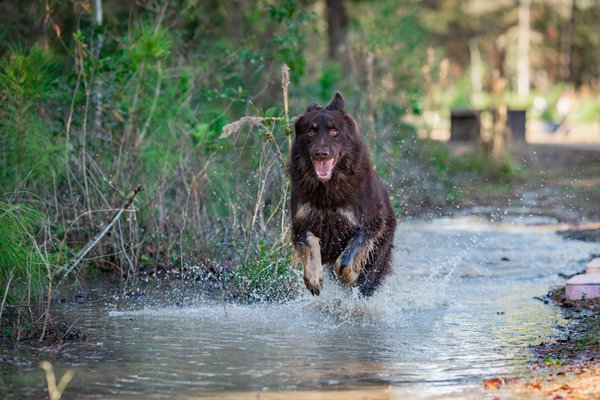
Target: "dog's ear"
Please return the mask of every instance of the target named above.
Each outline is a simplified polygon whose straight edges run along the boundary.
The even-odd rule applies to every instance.
[[[311,103],[307,108],[306,112],[316,111],[317,110],[321,110],[323,109],[322,106],[315,102],[316,103]]]
[[[295,133],[296,135],[300,134],[300,132],[304,123],[304,119],[306,114],[299,115],[296,119],[294,123],[294,127]]]
[[[344,100],[340,92],[336,92],[335,96],[326,108],[327,110],[336,111],[343,111],[344,109]]]

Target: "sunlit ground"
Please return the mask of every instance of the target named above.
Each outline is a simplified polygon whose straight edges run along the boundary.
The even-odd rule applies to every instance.
[[[600,149],[600,122],[584,124],[566,124],[564,129],[560,129],[556,132],[548,132],[548,127],[541,121],[534,120],[528,122],[526,139],[529,143],[554,143],[559,144],[563,143],[574,144],[589,144]]]
[[[526,138],[527,143],[548,144],[560,144],[583,145],[589,148],[598,148],[600,151],[600,121],[592,123],[571,123],[567,121],[564,125],[557,129],[545,122],[540,120],[531,120],[527,121]],[[434,114],[425,115],[423,120],[413,119],[409,118],[410,122],[415,124],[420,127],[419,132],[419,136],[423,138],[428,137],[435,140],[446,141],[450,140],[450,122],[448,118],[443,118]],[[485,130],[485,121],[483,121],[483,129]]]

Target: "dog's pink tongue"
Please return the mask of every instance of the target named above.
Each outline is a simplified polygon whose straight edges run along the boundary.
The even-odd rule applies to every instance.
[[[330,176],[332,171],[334,160],[331,159],[327,160],[319,161],[313,160],[314,167],[316,172],[319,177],[325,178]]]

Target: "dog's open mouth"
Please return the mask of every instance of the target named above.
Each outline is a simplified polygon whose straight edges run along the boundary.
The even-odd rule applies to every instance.
[[[318,179],[322,181],[327,181],[331,178],[333,170],[338,159],[338,156],[335,156],[334,158],[326,160],[312,160],[313,165]]]

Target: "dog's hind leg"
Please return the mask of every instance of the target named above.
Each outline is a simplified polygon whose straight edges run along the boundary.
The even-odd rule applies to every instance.
[[[364,266],[367,261],[371,251],[371,241],[367,239],[365,232],[360,232],[350,240],[341,254],[336,261],[335,266],[335,271],[342,282],[349,283],[355,282],[359,276],[363,266]]]
[[[308,231],[302,235],[299,241],[299,248],[304,270],[304,282],[309,291],[314,295],[319,295],[323,284],[323,269],[321,261],[321,251],[318,239],[312,232]]]

